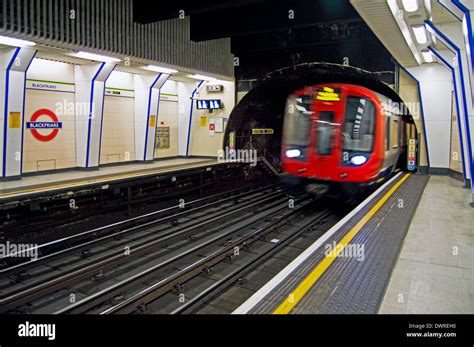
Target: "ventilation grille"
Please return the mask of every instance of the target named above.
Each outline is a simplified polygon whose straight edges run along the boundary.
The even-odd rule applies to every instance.
[[[151,60],[183,67],[233,77],[233,57],[230,51],[230,38],[198,42],[190,41],[190,19],[173,19],[150,24],[133,23],[133,7],[132,0],[2,0],[0,7],[0,32],[20,38],[30,39],[36,42],[71,49],[89,49],[102,51],[140,59]]]

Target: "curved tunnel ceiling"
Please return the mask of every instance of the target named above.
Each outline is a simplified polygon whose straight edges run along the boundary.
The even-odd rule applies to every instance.
[[[236,106],[231,113],[224,138],[223,148],[229,145],[228,137],[230,132],[236,131],[236,149],[243,149],[256,148],[259,156],[265,153],[272,157],[279,158],[284,109],[287,97],[294,91],[305,87],[321,83],[344,83],[360,85],[386,96],[398,103],[404,103],[393,89],[379,80],[379,75],[352,67],[325,63],[311,63],[277,70],[266,76],[263,82],[248,92]],[[274,128],[274,135],[263,135],[251,136],[253,128]],[[413,122],[412,117],[408,115],[408,121]]]

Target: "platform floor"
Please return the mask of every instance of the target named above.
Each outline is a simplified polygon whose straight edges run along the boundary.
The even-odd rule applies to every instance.
[[[431,176],[417,209],[383,300],[379,313],[438,314],[474,314],[474,209],[465,202],[469,200],[469,190],[463,189],[460,182],[452,178],[444,176]]]
[[[276,314],[300,313],[307,314],[344,314],[377,313],[381,304],[405,237],[429,177],[424,175],[399,173],[375,192],[323,235],[239,307],[233,313]]]
[[[33,175],[25,175],[21,179],[9,181],[4,181],[0,182],[0,200],[3,199],[40,192],[77,187],[93,183],[108,182],[158,173],[170,172],[184,169],[217,164],[216,159],[200,158],[177,158],[158,161],[151,163],[136,163],[101,167],[99,170],[86,171],[76,170],[64,171],[56,173],[40,173]]]

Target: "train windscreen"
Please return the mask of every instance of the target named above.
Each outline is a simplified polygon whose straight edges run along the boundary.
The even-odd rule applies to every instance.
[[[359,97],[349,96],[347,100],[345,117],[343,129],[343,150],[346,152],[372,152],[374,141],[375,119],[375,106],[370,100]]]
[[[310,140],[311,115],[310,106],[310,96],[300,96],[298,97],[290,97],[287,102],[285,117],[284,132],[284,142],[286,146],[303,147],[307,147]]]

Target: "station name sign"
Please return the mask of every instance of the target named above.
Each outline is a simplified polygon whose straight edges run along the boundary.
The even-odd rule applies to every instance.
[[[75,85],[70,83],[54,82],[49,81],[31,80],[27,80],[26,83],[26,88],[28,89],[45,90],[51,91],[68,92],[74,92],[75,90]]]
[[[27,128],[31,130],[32,135],[38,140],[43,142],[47,142],[52,140],[58,135],[59,129],[62,129],[62,125],[55,113],[48,109],[40,109],[34,113],[31,117],[30,121],[26,123]],[[38,117],[43,117],[49,118],[50,121],[38,121]],[[37,131],[42,129],[51,130],[46,133],[41,133]]]

